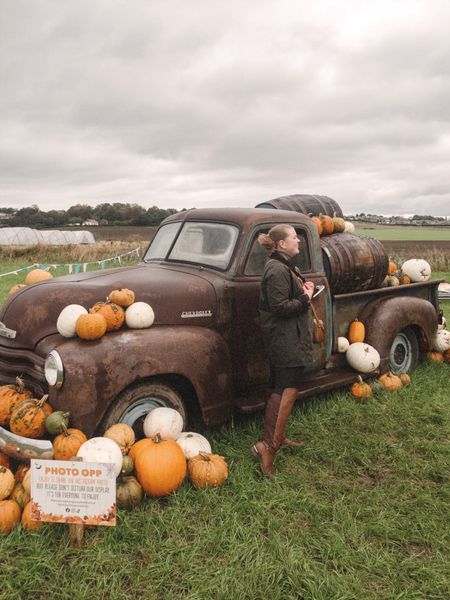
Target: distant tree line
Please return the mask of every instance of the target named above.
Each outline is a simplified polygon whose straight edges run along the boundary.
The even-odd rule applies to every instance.
[[[162,209],[156,206],[146,209],[139,205],[126,203],[104,203],[93,207],[79,203],[66,210],[58,210],[42,211],[35,205],[19,209],[9,208],[0,208],[0,212],[4,215],[2,220],[3,225],[14,226],[25,226],[37,229],[42,228],[55,228],[73,225],[81,225],[85,220],[94,219],[100,224],[117,225],[136,225],[146,226],[157,225],[165,218],[177,212],[174,208]]]

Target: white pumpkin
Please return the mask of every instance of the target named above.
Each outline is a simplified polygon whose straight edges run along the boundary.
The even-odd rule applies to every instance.
[[[149,412],[146,416],[143,426],[145,437],[152,438],[158,434],[162,440],[169,439],[177,440],[182,432],[183,426],[183,419],[180,413],[172,408],[164,407],[158,407]]]
[[[430,264],[426,261],[422,259],[411,259],[402,264],[401,270],[403,274],[408,276],[411,282],[416,282],[429,281],[431,274],[431,268]]]
[[[83,306],[76,304],[72,304],[65,307],[61,312],[57,320],[56,326],[58,331],[63,337],[69,338],[75,336],[75,332],[76,322],[79,316],[88,312]]]
[[[197,455],[201,452],[211,453],[211,446],[209,442],[205,437],[198,433],[192,432],[182,432],[176,441],[182,449],[187,460]]]
[[[446,330],[447,329],[442,329],[437,332],[435,337],[433,349],[437,351],[442,353],[449,349],[450,349],[450,331]]]
[[[358,372],[369,373],[377,369],[380,363],[380,356],[377,350],[371,346],[363,342],[358,342],[350,344],[346,354],[346,358],[349,365]]]
[[[344,232],[347,233],[353,234],[355,230],[355,227],[353,223],[349,221],[345,221],[345,227]]]
[[[154,312],[151,306],[144,302],[135,302],[129,306],[126,310],[125,315],[125,320],[128,327],[136,329],[147,328],[153,324],[154,320]]]
[[[349,343],[348,338],[340,336],[342,337],[338,337],[337,341],[338,351],[339,353],[343,353],[347,352],[348,349],[350,344]]]
[[[120,474],[122,467],[122,461],[123,461],[121,449],[117,443],[111,439],[102,437],[95,437],[90,439],[81,445],[77,453],[77,457],[81,457],[86,462],[109,463],[113,463],[114,472],[116,477]]]

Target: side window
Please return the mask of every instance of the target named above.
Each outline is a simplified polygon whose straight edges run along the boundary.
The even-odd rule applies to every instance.
[[[262,274],[267,257],[267,251],[258,243],[257,238],[260,233],[267,233],[270,228],[258,230],[255,236],[250,249],[246,262],[244,270],[244,274],[248,276],[261,276]],[[310,271],[311,266],[306,234],[302,228],[295,227],[298,236],[300,240],[300,253],[293,259],[293,263],[299,268],[301,272],[306,272]]]

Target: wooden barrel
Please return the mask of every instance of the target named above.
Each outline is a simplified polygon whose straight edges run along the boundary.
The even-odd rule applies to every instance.
[[[330,216],[343,217],[343,213],[336,201],[326,196],[320,195],[311,195],[295,194],[281,197],[256,205],[256,208],[268,208],[293,211],[312,216],[317,216],[321,214]]]
[[[324,237],[320,239],[325,270],[332,294],[344,293],[376,288],[380,287],[387,273],[388,267],[388,257],[381,242],[369,237],[361,237],[346,233],[339,233]]]

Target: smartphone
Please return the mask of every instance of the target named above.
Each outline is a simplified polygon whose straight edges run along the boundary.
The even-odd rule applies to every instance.
[[[318,296],[325,288],[325,285],[321,284],[317,286],[316,285],[312,298],[314,298]]]

